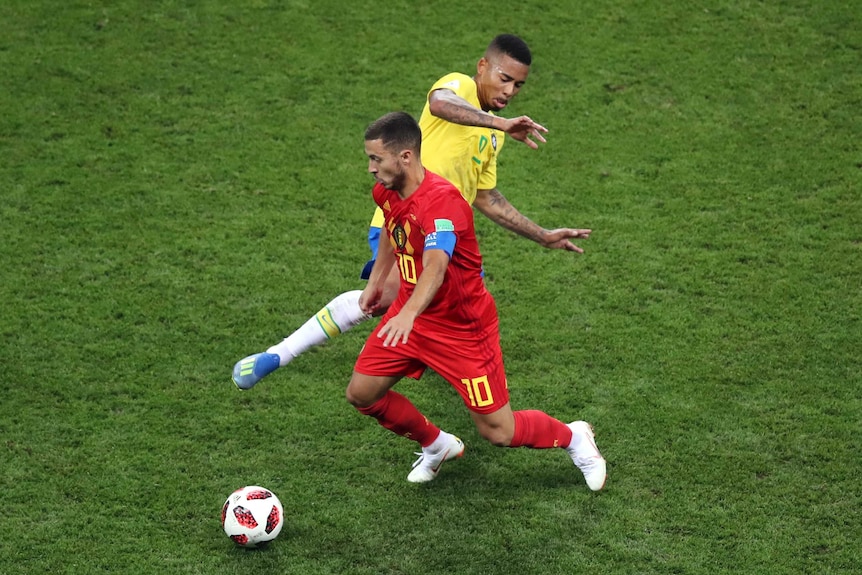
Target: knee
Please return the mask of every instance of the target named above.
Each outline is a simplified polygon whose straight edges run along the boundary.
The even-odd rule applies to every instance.
[[[345,392],[345,397],[348,403],[349,403],[356,408],[362,407],[362,403],[360,399],[354,394],[349,386],[348,387]]]
[[[365,390],[365,388],[352,378],[345,391],[345,397],[348,403],[358,409],[368,407],[374,403],[374,401],[369,401],[368,393]]]
[[[345,392],[345,397],[348,403],[350,403],[355,409],[360,409],[369,407],[375,403],[376,399],[370,399],[364,394],[349,385]]]
[[[345,398],[351,405],[360,410],[371,407],[386,395],[388,388],[385,384],[377,384],[372,378],[356,373],[354,373],[345,391]]]
[[[490,443],[495,446],[500,447],[507,447],[512,443],[513,434],[504,428],[502,427],[484,427],[479,429],[480,435]]]

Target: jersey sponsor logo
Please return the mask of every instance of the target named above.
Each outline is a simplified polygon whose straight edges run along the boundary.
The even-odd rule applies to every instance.
[[[455,91],[457,91],[460,87],[460,81],[456,79],[454,79],[442,85],[441,88],[444,87],[449,88]]]
[[[454,231],[454,226],[451,220],[445,219],[434,219],[435,228],[435,232],[449,231],[450,232]]]
[[[491,133],[491,140],[492,148],[495,152],[497,149],[497,138],[495,133]]]

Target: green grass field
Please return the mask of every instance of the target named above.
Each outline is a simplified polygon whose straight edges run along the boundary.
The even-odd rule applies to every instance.
[[[862,12],[856,2],[631,0],[592,3],[540,0],[394,2],[171,0],[143,2],[8,0],[0,4],[0,307],[0,451],[0,574],[531,574],[851,574],[862,566],[862,197]],[[528,114],[549,128],[548,143],[535,151],[510,141],[500,159],[499,187],[520,210],[547,227],[592,227],[584,256],[544,250],[476,216],[490,291],[497,297],[513,405],[592,422],[611,474],[605,491],[592,494],[563,452],[496,449],[479,438],[454,391],[434,374],[398,385],[431,419],[466,440],[467,454],[425,487],[406,483],[415,445],[388,433],[348,406],[342,394],[370,324],[303,356],[246,393],[229,381],[234,362],[279,340],[341,291],[358,288],[372,203],[361,135],[368,122],[399,108],[418,116],[427,87],[450,70],[470,73],[487,42],[498,32],[520,33],[534,49],[533,74],[506,115]],[[238,549],[222,533],[218,515],[226,495],[246,483],[271,487],[283,501],[288,521],[279,539],[263,552]]]

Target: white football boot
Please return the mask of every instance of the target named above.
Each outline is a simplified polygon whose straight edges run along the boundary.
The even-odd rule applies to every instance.
[[[568,424],[573,436],[570,445],[566,450],[576,466],[582,472],[588,486],[593,491],[599,491],[604,487],[607,475],[606,470],[606,462],[596,446],[592,425],[584,421],[576,421]]]
[[[407,478],[409,482],[416,483],[421,483],[428,482],[434,479],[437,475],[444,462],[459,458],[463,455],[465,448],[463,443],[458,437],[441,430],[441,434],[444,441],[442,448],[436,451],[429,451],[429,448],[423,448],[422,452],[416,454],[420,456],[415,463],[414,461],[413,468]],[[435,441],[436,444],[441,438]]]

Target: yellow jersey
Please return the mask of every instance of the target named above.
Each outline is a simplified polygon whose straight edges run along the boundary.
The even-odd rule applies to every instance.
[[[427,99],[419,121],[422,137],[421,160],[427,169],[444,177],[455,185],[471,206],[479,189],[492,189],[496,187],[497,156],[504,144],[505,133],[494,129],[456,124],[432,115]],[[480,109],[476,83],[470,76],[460,73],[450,73],[439,79],[428,91],[428,95],[438,89],[448,89]],[[383,214],[378,206],[371,223],[371,227],[383,227]]]

